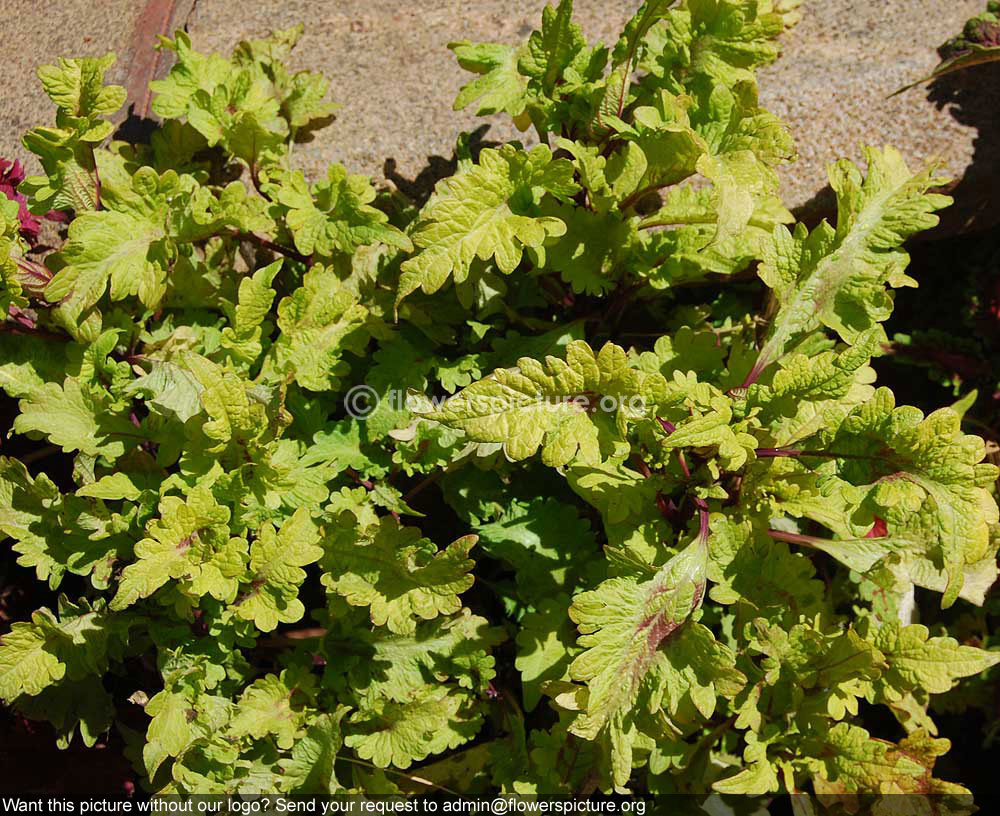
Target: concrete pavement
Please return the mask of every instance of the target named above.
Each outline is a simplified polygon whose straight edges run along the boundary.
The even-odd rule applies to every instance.
[[[36,65],[62,55],[96,55],[111,49],[126,56],[113,79],[122,81],[154,37],[155,29],[187,24],[196,47],[228,52],[238,40],[304,21],[307,29],[294,57],[295,66],[323,71],[331,81],[332,98],[342,106],[336,121],[309,143],[296,147],[296,157],[310,175],[319,175],[332,160],[382,181],[386,158],[394,161],[396,179],[402,186],[428,166],[429,156],[449,157],[456,133],[489,123],[488,139],[523,138],[499,117],[484,119],[450,109],[454,96],[469,75],[460,69],[445,44],[455,39],[519,42],[539,22],[541,0],[419,0],[405,5],[391,0],[263,0],[240,4],[227,0],[149,0],[145,5],[124,0],[0,0],[0,37],[5,64],[0,95],[0,154],[28,160],[30,173],[38,168],[19,145],[20,134],[32,125],[52,121],[52,112],[34,75]],[[914,165],[939,155],[953,176],[959,178],[974,159],[996,156],[977,142],[979,118],[966,115],[964,124],[939,109],[923,88],[889,99],[890,92],[928,71],[936,62],[935,48],[984,4],[973,0],[806,0],[801,24],[785,36],[783,58],[760,76],[762,103],[789,123],[798,145],[800,160],[783,172],[784,196],[793,207],[805,203],[825,185],[825,164],[842,155],[857,159],[859,142],[896,144]],[[588,37],[611,43],[635,4],[624,0],[576,0],[577,16]],[[989,106],[998,109],[994,90]]]

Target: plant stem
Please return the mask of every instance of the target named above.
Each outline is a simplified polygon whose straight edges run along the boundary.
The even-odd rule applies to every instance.
[[[233,235],[238,238],[252,241],[263,248],[273,252],[293,259],[308,265],[312,256],[307,256],[291,248],[276,243],[265,237],[253,232],[234,232]]]
[[[408,505],[413,497],[417,495],[427,487],[436,482],[445,474],[446,470],[436,470],[415,485],[402,497],[402,501]]]
[[[833,451],[823,451],[817,450],[811,451],[794,448],[758,448],[755,452],[758,458],[800,458],[809,457],[837,459],[868,460],[876,458],[880,458],[873,455],[852,454]]]
[[[802,457],[804,453],[801,449],[785,448],[758,448],[755,452],[758,458]]]
[[[714,728],[700,739],[693,753],[709,749],[714,743],[732,727],[736,721],[738,715],[732,715]]]
[[[774,540],[813,547],[824,540],[814,536],[792,533],[772,529],[769,529],[766,534]]]
[[[678,462],[686,479],[691,479],[691,472],[682,451],[677,450]],[[671,422],[658,417],[657,420],[667,435],[673,434],[677,427]]]
[[[376,770],[380,770],[386,773],[391,773],[408,780],[427,787],[436,789],[457,797],[462,796],[458,792],[446,787],[414,775],[409,774],[392,768],[380,768],[372,763],[352,757],[338,755],[336,760],[340,760],[350,763]]]
[[[696,498],[693,500],[698,508],[699,518],[699,538],[703,543],[707,542],[710,534],[709,519],[709,513],[707,505],[704,499]]]
[[[45,459],[53,455],[57,454],[62,450],[58,446],[49,444],[39,449],[29,452],[18,457],[21,462],[26,465]]]
[[[684,475],[686,479],[691,479],[691,472],[684,455],[682,451],[678,450],[677,453],[678,462]]]
[[[95,210],[101,210],[101,183],[96,160],[96,151],[92,146],[91,151],[91,159],[93,163],[93,174],[95,185],[95,195],[94,206]]]
[[[645,218],[641,219],[637,227],[639,229],[645,229],[664,226],[678,226],[702,224],[708,225],[716,223],[715,219],[707,216],[703,218],[697,218],[679,219],[674,216],[667,217],[658,212],[650,215]]]
[[[646,463],[637,455],[635,455],[632,460],[635,468],[645,478],[649,478],[652,474],[650,469]]]
[[[630,195],[619,204],[619,210],[623,212],[627,210],[644,197],[651,193],[661,189],[661,185],[654,184],[637,190]]]
[[[367,490],[370,491],[374,490],[374,483],[370,480],[362,478],[359,473],[352,468],[347,468],[345,471],[355,482],[362,486]]]
[[[744,389],[755,383],[769,362],[762,354],[758,358],[744,380],[740,387]]]
[[[4,322],[0,324],[0,332],[5,333],[14,334],[32,337],[49,339],[60,342],[68,342],[69,338],[67,336],[48,331],[39,327],[29,328],[21,324],[14,324]]]

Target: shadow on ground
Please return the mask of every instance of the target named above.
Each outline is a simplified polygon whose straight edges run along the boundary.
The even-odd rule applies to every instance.
[[[937,78],[928,88],[928,99],[942,112],[946,111],[960,124],[976,128],[973,160],[951,192],[956,203],[942,214],[941,231],[948,234],[987,229],[1000,223],[1000,207],[996,206],[997,192],[997,181],[1000,177],[1000,62],[975,66]]]

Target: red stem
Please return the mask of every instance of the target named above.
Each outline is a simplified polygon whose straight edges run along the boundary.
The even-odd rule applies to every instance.
[[[788,448],[760,448],[756,450],[756,455],[760,458],[798,457],[803,456],[804,452],[800,449]]]
[[[371,480],[363,479],[358,472],[351,468],[347,468],[345,472],[360,485],[364,487],[366,490],[370,491],[374,490],[375,485]]]
[[[653,184],[635,191],[625,199],[618,205],[618,209],[623,212],[640,200],[645,196],[662,188],[663,185]]]
[[[310,264],[311,256],[307,256],[291,248],[276,243],[265,237],[253,232],[238,232],[234,235],[239,238],[251,240],[260,246],[271,251],[288,257],[306,264]]]
[[[747,375],[740,387],[745,389],[756,382],[767,365],[768,361],[759,357],[758,358],[754,365]]]
[[[677,455],[679,464],[686,479],[691,479],[691,472],[686,461],[686,459],[682,451],[678,450]]]
[[[645,478],[650,478],[652,474],[650,469],[646,463],[637,455],[633,457],[633,464],[641,475]]]
[[[820,543],[824,540],[814,536],[792,533],[771,529],[769,529],[766,534],[773,539],[780,541],[814,547],[816,544]]]
[[[707,542],[709,535],[709,513],[707,505],[703,499],[695,499],[695,503],[698,504],[699,520],[699,537],[703,542]]]
[[[878,457],[855,454],[851,454],[833,451],[810,451],[794,448],[760,448],[755,451],[758,458],[779,458],[784,457],[795,458],[804,457],[831,458],[863,460],[868,460]]]
[[[101,210],[101,183],[96,161],[96,151],[92,149],[92,159],[94,163],[94,171],[93,171],[95,186],[95,210]]]
[[[682,451],[678,450],[677,453],[679,464],[686,479],[691,479],[691,473],[683,453]],[[676,426],[671,422],[658,417],[657,420],[665,432],[669,435],[675,432]]]
[[[423,479],[413,487],[402,497],[402,501],[407,504],[418,494],[428,486],[439,480],[443,474],[443,471],[438,470]]]
[[[0,323],[0,332],[39,338],[44,338],[66,343],[69,339],[68,336],[59,334],[49,331],[37,326],[29,328],[22,322],[16,323]]]

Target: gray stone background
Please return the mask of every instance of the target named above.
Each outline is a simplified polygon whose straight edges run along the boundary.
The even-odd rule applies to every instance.
[[[296,160],[313,176],[333,160],[383,181],[386,171],[401,187],[452,151],[456,133],[489,123],[486,139],[500,140],[519,136],[501,116],[484,119],[450,109],[455,94],[468,75],[458,67],[446,45],[451,40],[519,42],[538,24],[543,3],[539,0],[416,0],[408,4],[383,0],[261,0],[239,3],[228,0],[41,0],[0,0],[0,39],[5,66],[0,95],[0,155],[18,157],[35,173],[38,166],[20,145],[20,134],[35,124],[52,122],[53,114],[34,74],[37,65],[60,56],[98,55],[110,49],[120,54],[113,80],[127,80],[129,68],[148,53],[156,31],[186,25],[197,48],[229,51],[238,40],[302,22],[307,26],[291,67],[321,70],[331,81],[331,97],[342,106],[336,121],[309,144],[296,147]],[[897,145],[913,166],[938,157],[956,180],[976,161],[978,175],[989,179],[995,169],[996,150],[985,143],[986,128],[997,123],[996,93],[980,100],[976,87],[933,93],[922,87],[889,99],[895,89],[927,73],[937,62],[935,48],[985,5],[982,0],[805,0],[802,22],[783,37],[784,56],[760,76],[762,103],[789,123],[798,143],[799,160],[783,171],[783,193],[790,206],[803,206],[826,185],[825,166],[837,157],[858,158],[860,142]],[[576,0],[577,18],[589,39],[613,43],[621,25],[638,3],[621,0]]]

